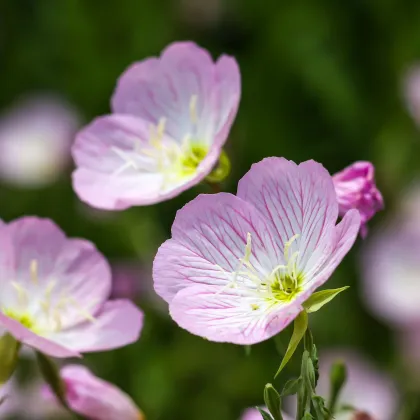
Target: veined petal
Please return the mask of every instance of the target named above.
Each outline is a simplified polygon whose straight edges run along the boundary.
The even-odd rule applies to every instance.
[[[208,195],[201,195],[179,210],[172,227],[172,239],[166,242],[159,250],[154,262],[154,273],[155,289],[159,295],[169,302],[177,292],[183,288],[196,283],[226,285],[232,280],[232,275],[238,268],[246,250],[248,238],[250,235],[250,261],[258,274],[266,276],[275,267],[278,260],[278,249],[263,217],[253,206],[233,195],[225,193]]]
[[[186,288],[180,291],[170,303],[170,312],[173,319],[183,328],[194,334],[201,336],[212,341],[221,342],[227,342],[244,345],[254,344],[267,339],[275,335],[285,328],[302,310],[301,304],[304,299],[303,295],[298,299],[287,304],[279,304],[275,305],[260,298],[246,295],[234,289],[227,289],[221,292],[218,286],[205,286],[201,285]]]
[[[163,52],[160,58],[152,58],[136,63],[128,68],[120,78],[112,99],[112,107],[114,112],[134,115],[157,124],[163,116],[167,122],[167,132],[179,142],[188,134],[209,144],[213,144],[213,137],[217,137],[216,143],[220,146],[226,138],[231,124],[236,114],[240,96],[240,75],[236,64],[226,60],[235,60],[224,56],[215,64],[209,53],[192,42],[177,42],[168,46]]]
[[[130,301],[121,299],[106,302],[101,309],[92,322],[86,322],[71,329],[51,334],[49,338],[58,344],[77,352],[91,352],[107,350],[119,348],[137,341],[140,335],[143,324],[143,314],[138,307]]]
[[[332,178],[322,165],[313,161],[308,161],[297,165],[293,162],[285,159],[272,157],[265,159],[258,163],[254,164],[250,170],[239,182],[237,196],[254,205],[269,221],[273,229],[278,232],[279,246],[283,247],[296,234],[300,235],[291,247],[299,252],[298,264],[303,270],[316,247],[325,245],[324,241],[337,219],[338,215],[338,205]]]
[[[328,257],[324,262],[321,267],[316,266],[316,261],[309,260],[308,265],[311,271],[311,279],[309,284],[313,291],[324,283],[325,283],[353,245],[357,237],[359,231],[361,220],[360,214],[356,208],[347,212],[340,223],[334,228],[333,242],[331,243],[331,247],[328,251]]]

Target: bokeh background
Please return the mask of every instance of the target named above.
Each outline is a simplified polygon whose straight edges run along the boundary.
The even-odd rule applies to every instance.
[[[419,176],[420,133],[408,109],[405,92],[407,70],[420,59],[420,3],[416,1],[376,0],[341,2],[330,0],[295,0],[290,2],[242,0],[125,0],[100,2],[84,0],[0,0],[0,108],[6,116],[22,102],[22,97],[49,96],[65,102],[81,126],[96,116],[109,113],[109,101],[117,78],[130,63],[158,53],[170,42],[189,39],[210,50],[215,58],[222,53],[234,55],[239,63],[242,75],[242,98],[238,115],[227,145],[233,168],[223,190],[234,192],[238,181],[253,163],[267,156],[284,156],[299,162],[308,159],[320,160],[333,174],[356,160],[371,160],[377,169],[377,185],[385,197],[386,209],[370,223],[370,236],[364,241],[360,239],[330,280],[329,287],[352,286],[348,291],[311,318],[311,325],[319,348],[343,347],[355,349],[371,359],[398,382],[398,389],[406,408],[418,390],[415,382],[407,379],[407,367],[395,327],[374,315],[364,297],[362,259],[372,237],[399,214],[404,190]],[[4,176],[0,185],[0,217],[6,221],[30,214],[52,218],[68,235],[86,238],[94,242],[116,268],[128,267],[133,284],[126,287],[147,315],[144,329],[139,343],[115,351],[87,356],[85,360],[98,375],[113,382],[129,393],[151,420],[236,420],[244,408],[262,403],[262,387],[271,380],[281,360],[273,340],[253,346],[249,355],[239,346],[211,343],[181,330],[170,320],[165,306],[152,291],[151,264],[158,247],[168,236],[176,210],[201,192],[209,192],[208,187],[199,186],[170,201],[158,205],[113,213],[93,210],[81,203],[72,190],[70,176],[73,163],[69,160],[58,175],[44,178],[40,185]],[[25,171],[33,153],[43,153],[26,147],[22,138],[31,133],[23,131],[14,137],[24,145],[14,157],[17,167]],[[297,372],[298,357],[278,382]],[[21,378],[27,382],[33,373],[26,362]],[[420,418],[413,407],[404,419]]]

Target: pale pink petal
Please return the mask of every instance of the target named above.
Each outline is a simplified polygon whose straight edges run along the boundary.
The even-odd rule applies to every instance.
[[[4,328],[17,340],[47,355],[58,358],[81,357],[78,351],[69,348],[44,337],[40,336],[23,326],[20,322],[8,317],[1,312],[0,313],[0,325]]]
[[[181,192],[200,182],[203,178],[209,174],[217,161],[220,153],[219,149],[214,146],[200,163],[195,173],[178,179],[176,173],[164,173],[162,165],[153,155],[157,152],[150,143],[150,123],[142,119],[126,115],[119,115],[115,114],[99,118],[79,132],[73,147],[73,155],[77,168],[73,174],[73,188],[81,200],[95,207],[110,210],[120,210],[135,205],[148,205],[172,198]],[[168,144],[174,141],[163,134],[161,144]]]
[[[224,290],[217,286],[205,286],[201,285],[188,287],[180,291],[173,299],[170,304],[170,312],[173,319],[183,328],[194,334],[198,335],[212,341],[221,342],[228,342],[236,344],[247,345],[258,343],[275,335],[284,329],[302,310],[301,304],[307,298],[307,294],[302,294],[291,303],[274,305],[269,301],[264,302],[260,297],[245,294],[235,289],[228,288]]]
[[[130,66],[120,78],[112,100],[113,112],[135,115],[156,124],[164,117],[167,123],[166,128],[168,133],[180,142],[188,134],[195,138],[208,144],[213,144],[213,137],[217,138],[216,144],[221,145],[226,140],[230,126],[236,113],[240,97],[240,77],[239,70],[234,60],[228,57],[223,57],[215,64],[207,51],[190,42],[178,42],[172,44],[165,49],[159,59],[148,59]],[[196,96],[196,122],[191,116],[191,99]]]
[[[178,212],[172,227],[172,239],[164,243],[159,250],[154,262],[154,269],[155,289],[159,295],[169,302],[178,291],[185,287],[195,284],[213,284],[222,286],[229,283],[231,275],[238,267],[239,259],[244,257],[247,235],[251,233],[252,243],[252,253],[251,260],[255,268],[263,275],[267,275],[278,263],[278,249],[265,221],[255,208],[234,195],[223,193],[208,195],[201,195],[186,205]]]
[[[330,246],[323,251],[326,252],[327,258],[323,259],[319,257],[316,253],[309,260],[308,265],[311,269],[311,279],[309,283],[311,287],[316,288],[325,283],[329,278],[353,245],[357,237],[359,231],[361,220],[359,212],[355,209],[347,212],[340,223],[335,227],[332,236],[333,239]],[[318,264],[316,260],[317,259],[322,262],[322,265]]]
[[[37,326],[41,328],[40,317],[45,317],[45,310],[40,307],[40,302],[45,301],[48,294],[49,307],[52,309],[65,299],[70,299],[66,307],[62,307],[60,315],[60,328],[70,327],[86,319],[81,313],[81,309],[94,313],[109,296],[111,288],[111,277],[109,265],[93,244],[87,241],[78,239],[68,239],[57,225],[47,219],[42,219],[35,217],[24,217],[5,225],[0,236],[0,262],[2,270],[0,274],[0,280],[3,292],[0,296],[0,300],[3,309],[14,309],[20,306],[22,299],[31,299],[35,302],[26,310],[28,315],[37,320]],[[25,296],[16,290],[15,283],[24,290]]]
[[[138,307],[128,300],[116,300],[106,302],[95,317],[95,322],[88,321],[71,329],[55,333],[50,333],[50,339],[64,346],[79,352],[94,352],[119,348],[137,341],[140,335],[143,324],[143,314]]]
[[[272,228],[278,232],[278,245],[283,248],[284,244],[297,234],[300,236],[294,241],[293,250],[299,252],[298,264],[303,270],[310,257],[318,246],[324,246],[332,227],[335,225],[338,215],[338,206],[332,178],[322,165],[313,161],[308,161],[298,165],[283,158],[267,158],[262,161],[253,165],[250,170],[239,182],[237,196],[252,204],[270,221]]]

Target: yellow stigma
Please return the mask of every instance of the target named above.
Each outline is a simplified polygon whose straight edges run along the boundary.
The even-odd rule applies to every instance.
[[[4,315],[5,315],[17,321],[25,327],[29,329],[33,329],[34,325],[34,323],[30,316],[27,314],[19,314],[14,311],[11,309],[7,309],[3,311]]]

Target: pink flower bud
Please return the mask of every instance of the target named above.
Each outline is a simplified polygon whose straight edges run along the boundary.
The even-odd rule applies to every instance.
[[[361,217],[361,235],[365,236],[367,231],[366,223],[373,217],[375,213],[383,208],[383,199],[380,192],[375,185],[374,174],[374,167],[370,162],[362,161],[357,161],[340,172],[336,173],[333,178],[335,188],[339,205],[340,215],[344,215],[348,210],[353,209],[359,210]]]
[[[66,388],[66,392],[67,402],[72,411],[85,417],[92,420],[144,420],[143,414],[128,395],[112,384],[94,376],[86,367],[79,365],[68,365],[61,370],[61,376]]]

